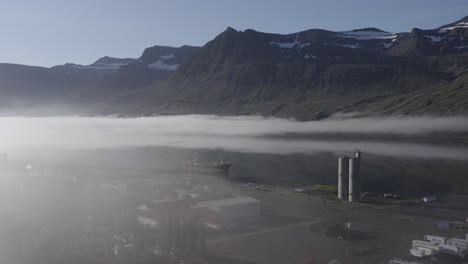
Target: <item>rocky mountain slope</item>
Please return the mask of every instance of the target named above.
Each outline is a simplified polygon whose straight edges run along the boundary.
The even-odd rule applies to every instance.
[[[47,68],[12,64],[0,63],[0,107],[2,114],[13,114],[18,113],[32,104],[46,106],[52,101],[61,100],[61,98],[84,86],[89,84],[89,80],[86,76],[74,75],[70,75],[59,72],[53,71]]]
[[[90,109],[99,109],[104,98],[119,98],[119,93],[123,90],[150,86],[171,76],[176,71],[180,64],[185,63],[199,47],[184,46],[179,48],[158,46],[145,49],[140,57],[136,59],[126,58],[122,59],[105,56],[89,65],[81,65],[69,63],[48,68],[23,65],[0,63],[0,108],[0,115],[22,114],[31,115],[85,114],[91,114]]]
[[[98,85],[99,88],[116,89],[134,89],[152,85],[166,79],[177,71],[180,65],[184,64],[195,53],[199,51],[200,47],[184,46],[178,48],[163,46],[154,46],[144,50],[141,57],[121,67],[114,76],[109,76],[103,80]]]
[[[390,33],[374,28],[368,28],[342,32],[336,32],[314,29],[287,35],[264,33],[251,30],[239,31],[229,28],[208,43],[179,69],[170,80],[129,96],[134,102],[138,102],[141,107],[131,107],[133,112],[140,114],[162,113],[167,114],[198,113],[237,114],[259,114],[310,119],[324,118],[338,112],[358,111],[362,114],[405,114],[430,112],[436,114],[468,114],[468,106],[463,103],[466,97],[466,68],[468,64],[468,16],[461,20],[432,30],[413,29],[410,33]],[[403,100],[398,105],[395,100]],[[111,100],[106,106],[112,106]]]
[[[341,32],[313,29],[286,35],[259,32],[252,30],[238,31],[230,27],[200,48],[187,46],[176,48],[156,46],[145,50],[140,58],[132,60],[105,59],[84,67],[92,71],[100,63],[117,66],[92,78],[85,74],[71,74],[63,69],[77,68],[74,64],[50,68],[56,74],[66,74],[70,77],[87,80],[84,84],[54,98],[50,103],[62,106],[83,114],[115,114],[138,115],[204,113],[225,114],[259,114],[306,119],[316,119],[325,118],[338,112],[358,112],[362,115],[381,114],[423,114],[427,113],[444,115],[467,114],[468,48],[468,16],[458,21],[430,30],[414,29],[407,33],[391,33],[372,27]],[[33,99],[31,106],[38,106]],[[4,82],[0,77],[0,89]]]

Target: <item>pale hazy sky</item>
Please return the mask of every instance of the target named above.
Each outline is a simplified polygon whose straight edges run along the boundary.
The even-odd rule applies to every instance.
[[[117,57],[138,57],[146,47],[157,45],[181,46],[185,44],[192,45],[203,45],[229,26],[242,30],[249,28],[267,32],[289,33],[312,28],[322,28],[332,30],[347,30],[371,26],[394,32],[409,31],[412,27],[433,28],[459,19],[468,14],[468,0],[396,0],[388,1],[366,0],[290,0],[160,0],[28,0],[0,0],[0,62],[6,62],[33,65],[50,66],[69,62],[88,64],[105,55]]]

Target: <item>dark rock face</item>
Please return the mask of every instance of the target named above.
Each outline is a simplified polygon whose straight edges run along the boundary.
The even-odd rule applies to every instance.
[[[468,61],[468,39],[464,38],[468,25],[462,20],[433,30],[414,29],[409,33],[398,33],[394,34],[374,28],[366,28],[343,32],[335,32],[316,29],[285,35],[258,32],[249,29],[243,32],[229,28],[208,43],[186,63],[182,66],[170,83],[157,89],[168,92],[159,92],[154,104],[155,108],[147,108],[143,111],[173,113],[260,114],[294,117],[305,119],[323,118],[339,111],[351,111],[358,110],[370,114],[381,111],[387,106],[376,109],[367,106],[375,106],[375,101],[392,96],[412,94],[420,96],[426,92],[427,88],[436,86],[443,90],[456,80],[462,83]],[[459,107],[455,110],[450,109],[450,100],[446,100],[447,112],[466,113],[467,107]],[[400,113],[410,113],[415,110],[409,104],[398,111]],[[422,114],[429,105],[423,105],[417,112]],[[444,114],[440,107],[436,114]],[[453,93],[453,102],[459,98]],[[393,112],[385,111],[388,115]]]

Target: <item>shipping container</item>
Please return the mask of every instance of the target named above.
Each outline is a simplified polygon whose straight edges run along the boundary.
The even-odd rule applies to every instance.
[[[465,252],[465,250],[458,247],[446,244],[441,244],[443,245],[439,245],[440,249],[440,251],[446,253],[459,256],[464,256]]]
[[[468,248],[468,240],[464,239],[454,238],[450,238],[452,239],[447,240],[447,244],[450,245],[455,246],[464,250],[467,250]]]
[[[439,250],[439,247],[428,241],[418,240],[413,240],[412,244],[413,248],[419,247],[423,247],[429,249],[431,249],[435,251]]]
[[[424,238],[425,240],[429,241],[434,244],[438,245],[439,244],[445,244],[447,240],[447,238],[445,237],[430,235],[425,235]]]
[[[413,249],[410,249],[410,253],[412,256],[419,257],[424,257],[425,255],[423,251],[415,248],[411,248]]]

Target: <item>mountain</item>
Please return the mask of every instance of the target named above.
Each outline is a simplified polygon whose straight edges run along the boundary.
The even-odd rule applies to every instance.
[[[145,49],[141,56],[137,59],[119,68],[115,76],[109,76],[98,85],[100,88],[121,89],[133,89],[148,86],[161,81],[169,77],[178,69],[180,65],[184,63],[195,53],[200,49],[200,47],[188,46],[177,47],[159,46],[155,46]]]
[[[169,77],[176,71],[180,64],[184,63],[200,47],[184,46],[179,48],[159,46],[155,46],[146,49],[138,59],[127,58],[116,58],[105,56],[88,65],[82,65],[70,63],[54,66],[50,68],[23,65],[0,63],[0,94],[1,98],[0,115],[13,114],[40,115],[75,114],[91,114],[90,109],[100,108],[101,100],[119,97],[119,92],[152,85]],[[102,110],[96,110],[99,112],[91,112],[99,115]]]
[[[45,106],[58,99],[71,93],[81,87],[89,84],[89,78],[77,75],[72,75],[60,72],[54,71],[48,68],[14,64],[0,63],[0,96],[1,114],[12,114],[21,113],[21,110],[29,107],[32,105],[41,105]]]
[[[141,114],[176,114],[199,113],[234,114],[258,114],[309,119],[319,119],[344,111],[360,111],[366,114],[379,113],[423,113],[427,111],[439,114],[468,114],[468,106],[454,104],[465,95],[466,68],[468,64],[468,46],[466,18],[456,22],[431,30],[414,29],[409,33],[390,33],[373,27],[340,32],[313,29],[286,35],[258,32],[250,29],[243,31],[228,28],[207,44],[180,68],[169,81],[129,96],[132,102],[137,102],[141,107],[131,107],[132,111]],[[444,89],[451,95],[437,111],[430,104],[440,99]],[[405,99],[408,108],[394,109],[392,98]],[[456,83],[459,89],[454,94],[453,87]],[[439,89],[440,93],[432,93],[433,89]],[[412,105],[411,99],[419,101]],[[418,102],[424,97],[425,103]]]
[[[250,29],[243,31],[228,28],[202,47],[183,46],[178,48],[159,46],[147,48],[138,59],[118,59],[105,57],[88,66],[64,65],[50,68],[56,74],[66,74],[70,77],[85,81],[78,88],[74,86],[57,96],[50,102],[83,114],[111,114],[138,115],[202,113],[235,115],[240,114],[258,114],[291,117],[308,120],[325,118],[337,113],[357,112],[361,115],[390,114],[426,114],[451,115],[468,113],[466,101],[468,85],[468,16],[455,22],[432,29],[413,29],[409,32],[393,33],[372,27],[337,32],[320,29],[312,29],[290,34],[263,33]]]

